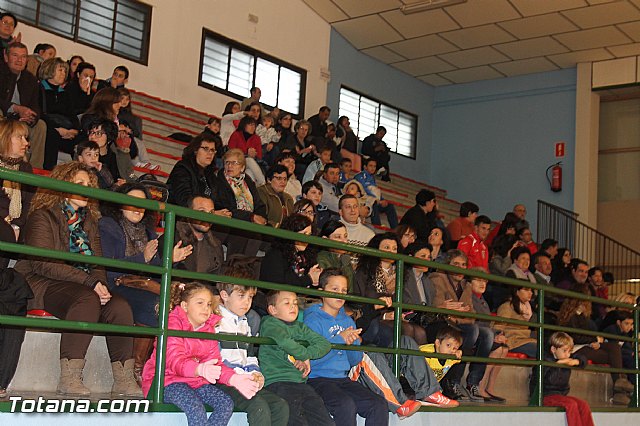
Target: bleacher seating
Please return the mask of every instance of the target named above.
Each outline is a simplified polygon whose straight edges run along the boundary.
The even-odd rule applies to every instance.
[[[170,133],[179,132],[195,135],[202,130],[211,115],[167,100],[161,99],[145,93],[132,90],[132,101],[134,113],[143,119],[144,138],[152,163],[161,165],[161,170],[153,173],[163,180],[167,177],[176,161],[180,159],[185,143],[166,138]],[[415,193],[421,188],[431,189],[437,196],[439,203],[439,211],[443,215],[445,223],[458,216],[460,203],[447,198],[446,190],[439,188],[392,173],[392,182],[385,182],[380,179],[376,181],[382,189],[384,197],[396,206],[400,218],[406,210],[415,204]],[[142,174],[150,171],[144,169],[135,169]]]

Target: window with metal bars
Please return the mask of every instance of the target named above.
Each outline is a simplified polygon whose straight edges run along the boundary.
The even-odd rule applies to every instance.
[[[261,97],[260,102],[271,107],[277,107],[282,110],[291,113],[293,117],[298,119],[304,117],[304,107],[306,80],[306,70],[283,61],[203,28],[199,85],[235,98],[240,100],[249,96],[251,87],[257,87],[261,89]]]
[[[20,21],[52,33],[143,64],[147,65],[150,38],[151,16],[151,7],[136,0],[0,0],[0,10],[10,12],[17,16]]]
[[[415,159],[416,155],[417,125],[417,116],[347,88],[343,86],[340,91],[339,106],[339,115],[349,117],[352,130],[358,135],[359,139],[363,139],[369,135],[374,133],[379,126],[384,126],[387,131],[384,141],[392,152]]]

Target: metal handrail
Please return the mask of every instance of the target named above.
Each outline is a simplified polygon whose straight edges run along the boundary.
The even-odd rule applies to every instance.
[[[173,242],[176,216],[199,220],[223,226],[291,240],[301,241],[325,248],[334,248],[396,261],[396,292],[392,306],[395,310],[394,329],[394,348],[388,348],[340,345],[331,345],[336,349],[380,352],[393,354],[398,367],[398,358],[400,354],[424,356],[422,352],[400,348],[401,314],[403,310],[411,310],[440,313],[503,323],[522,325],[538,329],[538,359],[503,359],[463,356],[463,361],[526,366],[537,366],[540,390],[542,383],[542,366],[569,367],[544,361],[542,343],[545,329],[567,331],[589,335],[600,335],[634,343],[636,354],[638,350],[638,339],[544,324],[544,296],[546,292],[617,307],[632,309],[635,317],[634,336],[638,335],[639,307],[543,285],[451,266],[404,255],[384,252],[365,247],[360,247],[223,217],[151,200],[137,198],[104,190],[86,187],[45,177],[0,168],[0,179],[68,193],[78,194],[104,201],[135,206],[165,214],[165,240]],[[223,281],[241,285],[272,289],[281,289],[312,296],[326,296],[364,303],[384,305],[382,301],[365,297],[332,293],[282,284],[174,269],[171,264],[172,243],[164,244],[162,267],[119,260],[56,251],[12,243],[0,242],[0,250],[21,254],[142,272],[161,276],[161,292],[159,308],[159,324],[158,328],[128,326],[20,317],[0,315],[0,325],[7,325],[54,330],[79,330],[85,332],[157,336],[156,367],[157,383],[163,383],[167,338],[173,336],[218,340],[244,341],[259,344],[275,344],[270,338],[188,332],[168,329],[167,322],[169,311],[169,289],[172,277],[210,281]],[[405,268],[405,263],[436,268],[443,271],[461,273],[467,276],[483,278],[509,285],[537,289],[539,293],[538,322],[528,322],[519,320],[402,303],[402,290]],[[635,389],[631,406],[638,408],[640,400],[638,396],[638,358],[634,369],[615,369],[596,366],[586,367],[588,371],[626,373],[635,374]],[[163,400],[163,386],[157,386],[151,397],[153,404],[161,404]],[[542,406],[542,391],[534,399],[537,406]],[[432,354],[428,356],[442,359],[453,358],[449,355]]]

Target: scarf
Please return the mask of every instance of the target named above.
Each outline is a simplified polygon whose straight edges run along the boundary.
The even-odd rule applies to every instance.
[[[145,225],[141,222],[137,223],[133,223],[125,218],[121,216],[120,224],[124,232],[125,238],[125,256],[130,257],[134,256],[143,252],[148,241]]]
[[[307,274],[308,265],[306,251],[297,251],[294,256],[295,256],[294,264],[292,265],[292,269],[294,273],[295,273],[297,277],[301,277]]]
[[[254,208],[254,203],[253,196],[250,191],[245,181],[245,174],[243,173],[237,177],[233,177],[225,175],[227,181],[233,190],[236,201],[236,207],[240,210],[253,212]]]
[[[69,231],[69,251],[72,253],[77,253],[89,256],[93,255],[88,236],[83,228],[83,223],[86,217],[86,210],[81,208],[76,212],[69,203],[65,201],[61,207],[64,214],[67,220],[67,224]],[[75,264],[74,266],[88,274],[91,273],[91,265],[85,264]]]
[[[2,189],[10,200],[8,212],[8,216],[4,218],[9,224],[13,220],[19,218],[22,213],[21,186],[20,183],[4,180],[2,184]],[[22,158],[15,158],[0,156],[0,167],[12,170],[18,170],[23,160]]]
[[[375,289],[378,294],[393,294],[395,291],[395,267],[392,265],[387,273],[380,265],[376,269],[376,273],[373,284]]]
[[[531,306],[529,302],[523,303],[521,301],[520,306],[520,311],[523,318],[527,321],[532,317],[532,310]]]

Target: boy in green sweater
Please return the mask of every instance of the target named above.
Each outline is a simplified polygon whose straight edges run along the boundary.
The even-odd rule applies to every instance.
[[[306,381],[311,370],[309,360],[323,357],[330,351],[330,343],[301,322],[297,321],[298,313],[297,294],[286,291],[270,291],[267,296],[268,312],[270,316],[264,317],[260,329],[260,336],[272,338],[276,345],[261,345],[259,353],[259,363],[265,379],[265,388],[281,397],[288,402],[290,410],[289,425],[335,425],[328,413],[322,399]]]

